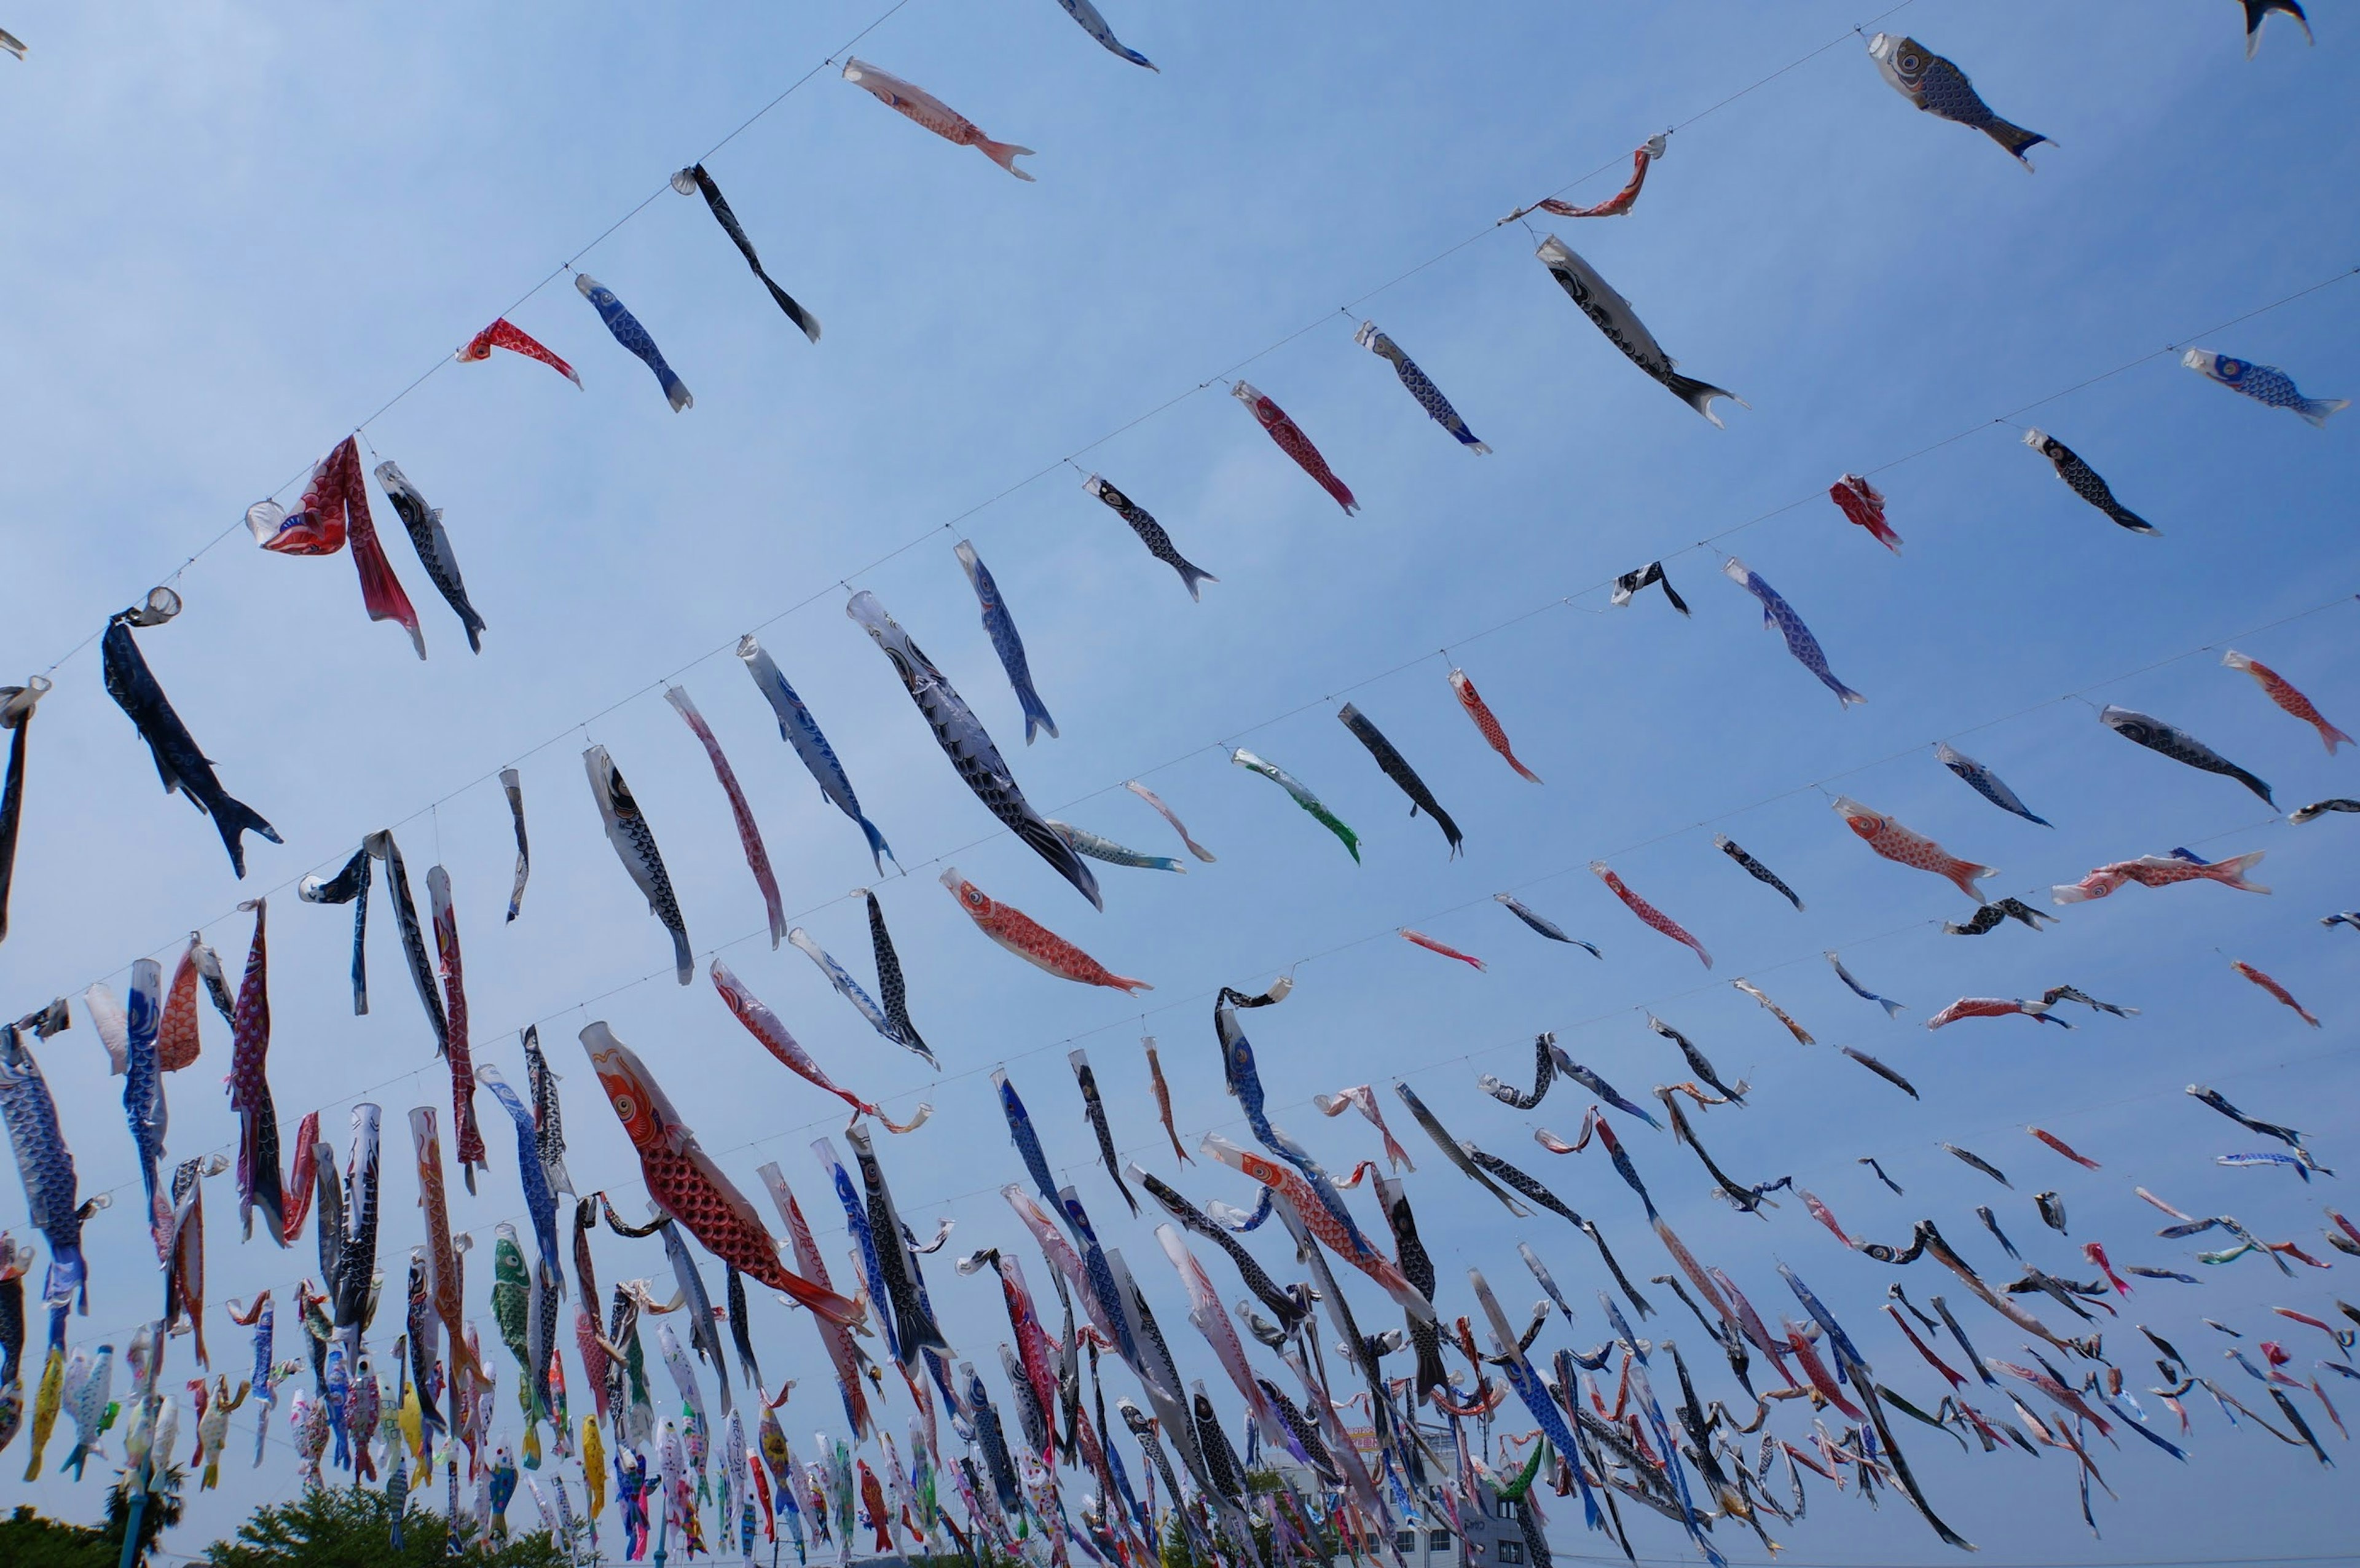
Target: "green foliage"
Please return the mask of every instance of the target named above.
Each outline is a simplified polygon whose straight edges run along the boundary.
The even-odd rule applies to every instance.
[[[473,1568],[564,1568],[564,1554],[545,1531],[513,1535],[495,1551],[447,1553],[447,1522],[440,1513],[414,1507],[404,1513],[404,1548],[397,1553],[390,1544],[392,1511],[384,1493],[355,1486],[311,1487],[291,1503],[259,1508],[238,1530],[235,1541],[214,1541],[201,1560],[211,1568],[415,1568],[454,1563]]]
[[[1164,1532],[1158,1547],[1162,1568],[1197,1568],[1186,1534],[1176,1515],[1167,1514]]]
[[[102,1530],[67,1524],[38,1516],[30,1505],[19,1504],[10,1518],[0,1521],[0,1561],[14,1568],[116,1568],[116,1555],[109,1547]]]
[[[0,1563],[9,1568],[118,1568],[129,1510],[129,1493],[121,1476],[108,1489],[106,1516],[97,1528],[71,1525],[38,1516],[29,1505],[17,1505],[10,1518],[0,1521]],[[139,1539],[143,1559],[162,1532],[180,1522],[182,1471],[172,1466],[160,1473],[141,1513]]]
[[[143,1563],[163,1531],[178,1524],[181,1519],[183,1470],[169,1464],[152,1477],[148,1492],[139,1511],[138,1554],[133,1561]],[[131,1510],[132,1494],[128,1475],[119,1475],[107,1492],[107,1511],[100,1533],[107,1547],[110,1563],[119,1563]]]

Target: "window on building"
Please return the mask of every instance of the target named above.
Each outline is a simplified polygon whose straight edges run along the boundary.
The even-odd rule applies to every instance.
[[[1417,1539],[1416,1532],[1413,1530],[1404,1530],[1397,1533],[1394,1543],[1397,1550],[1404,1552],[1415,1552],[1417,1548]]]
[[[1452,1538],[1448,1530],[1437,1529],[1429,1531],[1427,1544],[1429,1552],[1440,1552],[1448,1550],[1450,1546]]]
[[[1503,1520],[1514,1521],[1522,1518],[1522,1504],[1520,1500],[1502,1497],[1496,1499],[1495,1516]]]
[[[1525,1562],[1525,1549],[1522,1542],[1502,1541],[1495,1546],[1495,1561],[1503,1565],[1520,1565]]]

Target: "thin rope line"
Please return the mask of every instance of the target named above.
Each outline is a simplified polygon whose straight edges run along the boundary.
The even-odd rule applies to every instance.
[[[1920,744],[1815,780],[1602,853],[1597,858],[1618,857],[1749,812],[1769,803],[1819,788],[1820,784],[1913,755],[1926,747]],[[2182,653],[2138,668],[2127,674],[2105,677],[2081,689],[2092,690],[2243,637],[2355,603],[2353,595],[2340,595],[2310,608],[2217,638]],[[1109,1030],[1135,1017],[1143,1021],[1148,1016],[1199,1005],[1218,993],[1218,986],[1186,996],[1170,998],[1121,1019],[1097,1026],[999,1060],[997,1065],[1027,1059]],[[675,970],[668,964],[586,997],[568,1001],[520,1025],[490,1032],[481,1038],[502,1037],[546,1023],[654,981],[673,976]],[[1561,1027],[1561,1032],[1582,1029],[1621,1018],[1634,1007],[1648,1007],[1720,990],[1717,979],[1629,1006],[1622,1005]],[[1317,962],[1397,933],[1399,922],[1393,922],[1295,960],[1283,970],[1268,967],[1254,974],[1289,973],[1303,964]],[[1750,969],[1750,974],[1767,974],[1805,961],[1821,952],[1847,950],[1938,922],[1921,919],[1815,953]],[[429,1070],[432,1062],[402,1072],[344,1097],[322,1103],[322,1111],[347,1105]],[[2078,693],[2068,692],[1955,733],[1966,734],[1998,724],[2073,698]],[[1586,869],[1586,859],[1525,878],[1506,890],[1519,891]],[[1491,902],[1488,895],[1409,918],[1421,925]],[[941,863],[1002,836],[993,833],[912,865],[921,868]],[[781,1133],[768,1135],[725,1152],[737,1152],[775,1138],[833,1125],[832,1114]],[[767,924],[728,939],[705,951],[708,957],[768,935]],[[923,1094],[990,1071],[987,1065],[936,1078],[932,1085],[910,1093]],[[788,918],[798,923],[825,909],[850,902],[858,894],[847,894],[825,900]],[[2245,827],[2223,831],[2193,841],[2202,844],[2283,821],[2276,815]],[[1407,1072],[1422,1071],[1512,1047],[1501,1046],[1443,1060]],[[104,1190],[109,1196],[124,1192],[139,1179],[135,1177]],[[205,1154],[235,1152],[231,1145],[222,1145]],[[2018,892],[2037,897],[2040,889],[2027,887]],[[1063,811],[1076,801],[1052,809]]]
[[[1303,336],[1328,321],[1324,315],[1290,332],[1077,450],[1075,455],[1092,450]],[[661,185],[541,278],[497,314],[504,316],[522,306],[661,196],[669,186]],[[851,48],[911,2],[898,1],[843,46],[733,129],[703,156],[709,157],[740,135]],[[1852,29],[1679,123],[1682,127],[1705,118],[1823,53],[1858,30]],[[1493,230],[1487,226],[1353,299],[1356,307],[1477,242]],[[380,419],[452,362],[447,355],[441,358],[352,429],[355,433]],[[952,519],[954,523],[1002,500],[1055,470],[1053,463]],[[233,523],[182,562],[169,579],[174,582],[192,564],[235,533],[243,523]],[[851,575],[859,575],[894,559],[931,537],[937,529],[932,528]],[[44,673],[51,673],[96,638],[93,633],[51,664]],[[309,463],[269,493],[275,497],[303,479],[311,472]],[[1612,167],[1610,163],[1576,179],[1577,185]],[[800,602],[782,615],[804,607],[809,600]],[[1902,0],[1900,10],[1914,0]]]
[[[910,4],[911,0],[899,0],[819,62],[727,133],[694,161],[702,163],[738,138],[852,48]],[[670,187],[667,180],[494,315],[502,318],[519,309],[660,199]],[[360,434],[453,363],[452,355],[443,354],[352,428],[350,433]],[[229,525],[190,555],[163,581],[175,583],[187,570],[245,526],[242,518]],[[91,634],[62,655],[42,672],[49,675],[93,642],[99,634]],[[268,493],[273,499],[307,477],[313,464],[309,463]]]

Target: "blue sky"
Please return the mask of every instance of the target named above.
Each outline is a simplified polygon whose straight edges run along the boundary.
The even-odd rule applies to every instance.
[[[471,593],[490,626],[479,658],[382,507],[432,658],[369,624],[344,561],[285,561],[240,532],[178,579],[188,612],[142,645],[228,788],[280,829],[234,883],[209,825],[162,795],[91,648],[58,670],[32,736],[32,784],[1,965],[12,1017],[202,929],[235,971],[249,929],[235,903],[268,893],[276,1028],[270,1076],[290,1131],[317,1105],[339,1147],[356,1083],[387,1119],[383,1264],[398,1291],[415,1195],[396,1136],[448,1089],[381,923],[373,1012],[355,1018],[344,913],[300,905],[291,885],[393,823],[417,880],[439,858],[459,903],[478,1057],[521,1077],[515,1030],[536,1021],[566,1080],[570,1166],[585,1186],[637,1173],[572,1038],[606,1018],[728,1169],[781,1161],[809,1203],[836,1105],[764,1058],[702,981],[674,987],[661,933],[605,846],[577,758],[611,750],[647,808],[701,955],[716,950],[844,1083],[939,1108],[883,1152],[904,1215],[958,1222],[954,1249],[1022,1240],[996,1189],[1020,1174],[988,1090],[1001,1063],[1171,1323],[1182,1312],[1146,1225],[1119,1221],[1061,1055],[1087,1046],[1120,1144],[1169,1176],[1136,1040],[1160,1040],[1182,1131],[1238,1134],[1206,1015],[1216,988],[1294,969],[1292,1001],[1253,1017],[1277,1120],[1339,1169],[1377,1152],[1370,1129],[1320,1122],[1309,1096],[1405,1075],[1459,1135],[1528,1166],[1661,1267],[1618,1183],[1596,1166],[1546,1159],[1586,1102],[1515,1114],[1474,1091],[1525,1071],[1541,1029],[1629,1093],[1686,1069],[1644,1025],[1646,1008],[1756,1086],[1699,1132],[1719,1162],[1811,1187],[1856,1234],[1897,1241],[1930,1215],[1994,1279],[2007,1264],[1971,1213],[1991,1202],[2027,1257],[2082,1278],[2100,1238],[2116,1261],[2169,1264],[2196,1245],[2157,1242],[2144,1186],[2322,1254],[2319,1203],[2284,1171],[2227,1171],[2252,1139],[2180,1094],[2212,1083],[2254,1114],[2302,1126],[2330,1166],[2351,1160],[2359,943],[2316,918],[2353,903],[2352,818],[2290,827],[2234,784],[2126,746],[2095,721],[2118,702],[2178,724],[2271,781],[2281,807],[2356,790],[2245,678],[2218,666],[2234,645],[2300,684],[2348,728],[2353,417],[2317,430],[2207,384],[2158,351],[2193,343],[2286,367],[2309,393],[2360,387],[2360,279],[2211,335],[2360,261],[2344,17],[2243,56],[2236,7],[1917,0],[1883,24],[1959,60],[1999,114],[2049,134],[2028,176],[1983,137],[1912,111],[1846,36],[1873,13],[1802,4],[1636,8],[1507,6],[1448,20],[1319,3],[1106,9],[1160,75],[1103,53],[1048,0],[910,1],[858,46],[997,136],[1040,149],[1025,185],[900,118],[826,71],[706,159],[775,276],[826,323],[807,345],[764,298],[699,201],[669,192],[578,252],[883,7],[590,8],[563,19],[429,5],[395,18],[227,6],[11,9],[0,123],[16,152],[1,284],[5,677],[49,666],[559,265],[574,258],[637,311],[695,394],[672,413],[560,275],[510,316],[588,382],[509,358],[443,368],[366,430],[443,509]],[[1939,1508],[1996,1562],[2339,1551],[2360,1523],[2348,1487],[2192,1405],[2191,1472],[2136,1443],[2103,1457],[2102,1546],[2052,1454],[1951,1455],[1922,1427],[1902,1435]],[[659,697],[675,677],[696,697],[745,781],[784,889],[814,937],[865,972],[858,833],[816,796],[727,648],[757,626],[905,857],[880,887],[939,1080],[883,1046],[797,953],[765,954],[761,907],[699,748]],[[972,801],[843,607],[866,588],[965,691],[1042,809],[1155,853],[1164,827],[1118,786],[1140,778],[1217,854],[1183,878],[1107,867],[1094,913]],[[1875,1305],[1941,1287],[1845,1253],[1792,1202],[1763,1222],[1731,1212],[1685,1149],[1630,1128],[1637,1162],[1674,1225],[1761,1303],[1790,1261],[1829,1299],[1884,1377],[1932,1401]],[[2040,933],[1948,937],[1972,909],[1942,883],[1874,858],[1828,808],[1844,791],[2000,868],[1992,888],[2038,901],[2092,866],[2186,844],[2209,856],[2265,848],[2266,898],[2202,886],[2125,891]],[[1611,194],[1630,148],[1793,68],[1674,135],[1634,214],[1557,226],[1691,372],[1744,395],[1716,431],[1624,363],[1532,256],[1536,234],[1491,224],[1592,169],[1577,201]],[[136,1167],[86,1018],[42,1055],[88,1191],[117,1189],[91,1234],[93,1314],[72,1326],[120,1345],[157,1285],[121,1188]],[[1419,1165],[1411,1192],[1456,1313],[1481,1267],[1513,1304],[1530,1293],[1513,1243],[1527,1238],[1604,1331],[1585,1244],[1498,1211],[1396,1118]],[[2344,1278],[2252,1260],[2147,1286],[2106,1326],[2136,1380],[2133,1321],[2241,1381],[2201,1316],[2245,1329],[2249,1354],[2275,1305],[2325,1309]],[[1157,990],[1137,1002],[1064,985],[1016,963],[934,885],[944,861]],[[970,538],[1008,596],[1062,732],[1030,747],[951,550]],[[1943,1551],[1898,1502],[1880,1513],[1814,1490],[1804,1562],[1928,1562]],[[1788,597],[1868,703],[1847,713],[1717,572],[1732,550]],[[1332,714],[1348,697],[1389,735],[1468,832],[1448,858]],[[1255,429],[1216,377],[1244,374],[1296,418],[1355,489],[1349,520]],[[804,1379],[788,1420],[799,1445],[839,1418],[814,1334],[757,1305],[763,1366]],[[173,1159],[226,1146],[225,1030],[171,1083]],[[1921,1022],[1959,996],[2072,983],[2137,1018]],[[234,1189],[213,1182],[210,1297],[279,1289],[311,1269],[234,1236]],[[1471,458],[1418,412],[1352,325],[1372,318],[1422,364],[1496,453]],[[1097,468],[1221,580],[1196,604],[1079,485]],[[2056,433],[2164,532],[2141,539],[2070,495],[2002,415]],[[1286,767],[1361,833],[1360,867],[1273,787],[1228,764],[1239,743]],[[1594,856],[1687,924],[1716,957],[1708,973],[1636,924],[1582,867]],[[192,1505],[184,1551],[293,1486],[290,1454]],[[1461,663],[1547,780],[1519,780],[1479,742],[1443,678]],[[1846,470],[1875,474],[1906,545],[1897,558],[1819,495]],[[504,927],[508,817],[493,775],[523,772],[535,874]],[[454,1224],[486,1235],[521,1209],[504,1138]],[[1932,759],[1949,738],[2058,826],[1994,811]],[[1507,887],[1607,955],[1540,943],[1490,901]],[[96,1483],[0,1481],[0,1499],[92,1516]],[[1695,618],[1600,585],[1665,558]],[[989,1283],[929,1275],[952,1321],[990,1323]],[[600,1276],[663,1278],[653,1245],[601,1242]],[[2328,1027],[2309,1030],[2227,967],[2278,975]],[[1778,871],[1800,914],[1711,846],[1726,832]],[[1726,980],[1747,976],[1819,1039],[1801,1049]],[[1393,938],[1411,924],[1491,963],[1467,972]],[[1834,1053],[1850,1043],[1907,1073],[1914,1103]],[[1893,1022],[1842,990],[1819,956],[1911,1010]],[[2083,1171],[2022,1132],[2038,1122],[2104,1165]],[[1242,1181],[1183,1171],[1190,1196],[1243,1202]],[[1656,1319],[1719,1394],[1692,1323]],[[2004,1167],[2014,1192],[1936,1147],[1961,1143]],[[2030,1193],[2060,1192],[2071,1233],[2042,1229]],[[1872,1153],[1908,1192],[1896,1199],[1852,1162]]]

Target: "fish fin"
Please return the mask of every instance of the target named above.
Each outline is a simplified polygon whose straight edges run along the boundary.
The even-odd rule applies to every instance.
[[[1191,595],[1193,601],[1201,602],[1200,583],[1207,582],[1218,583],[1220,579],[1182,560],[1175,562],[1175,567]]]
[[[235,799],[224,794],[212,814],[236,874],[242,879],[245,875],[245,855],[242,834],[251,830],[274,844],[284,843],[279,834],[259,813]]]
[[[1134,995],[1141,991],[1153,990],[1153,985],[1144,981],[1119,975],[1110,975],[1108,979],[1100,983],[1111,988],[1119,988]]]
[[[670,929],[675,955],[675,969],[679,984],[685,986],[691,984],[694,969],[694,957],[683,928]]]
[[[766,275],[759,275],[771,297],[792,324],[804,332],[810,342],[815,343],[820,341],[822,331],[820,321],[803,308]]]
[[[1034,149],[1011,144],[983,138],[973,144],[989,158],[1019,179],[1030,182],[1036,179],[1032,174],[1016,167],[1014,160],[1018,157],[1033,155]]]
[[[2296,410],[2305,420],[2315,428],[2323,427],[2329,416],[2350,406],[2348,399],[2305,398],[2296,406]]]
[[[676,412],[694,408],[693,395],[676,375],[667,374],[661,378],[671,408]]]
[[[1751,407],[1738,395],[1699,379],[1674,373],[1665,377],[1665,385],[1684,401],[1718,428],[1725,428],[1722,421],[1712,410],[1711,404],[1715,398],[1727,397],[1744,408]]]
[[[865,816],[856,816],[856,820],[863,832],[872,851],[872,857],[878,872],[881,877],[881,859],[893,855],[890,847],[880,833]]]
[[[2032,147],[2050,142],[2050,138],[2030,131],[1995,116],[1983,129],[1991,137],[2026,167],[2028,171],[2033,168],[2025,155]]]
[[[2354,744],[2353,737],[2339,728],[2322,719],[2319,723],[2320,733],[2328,751],[2333,756],[2339,744]]]

